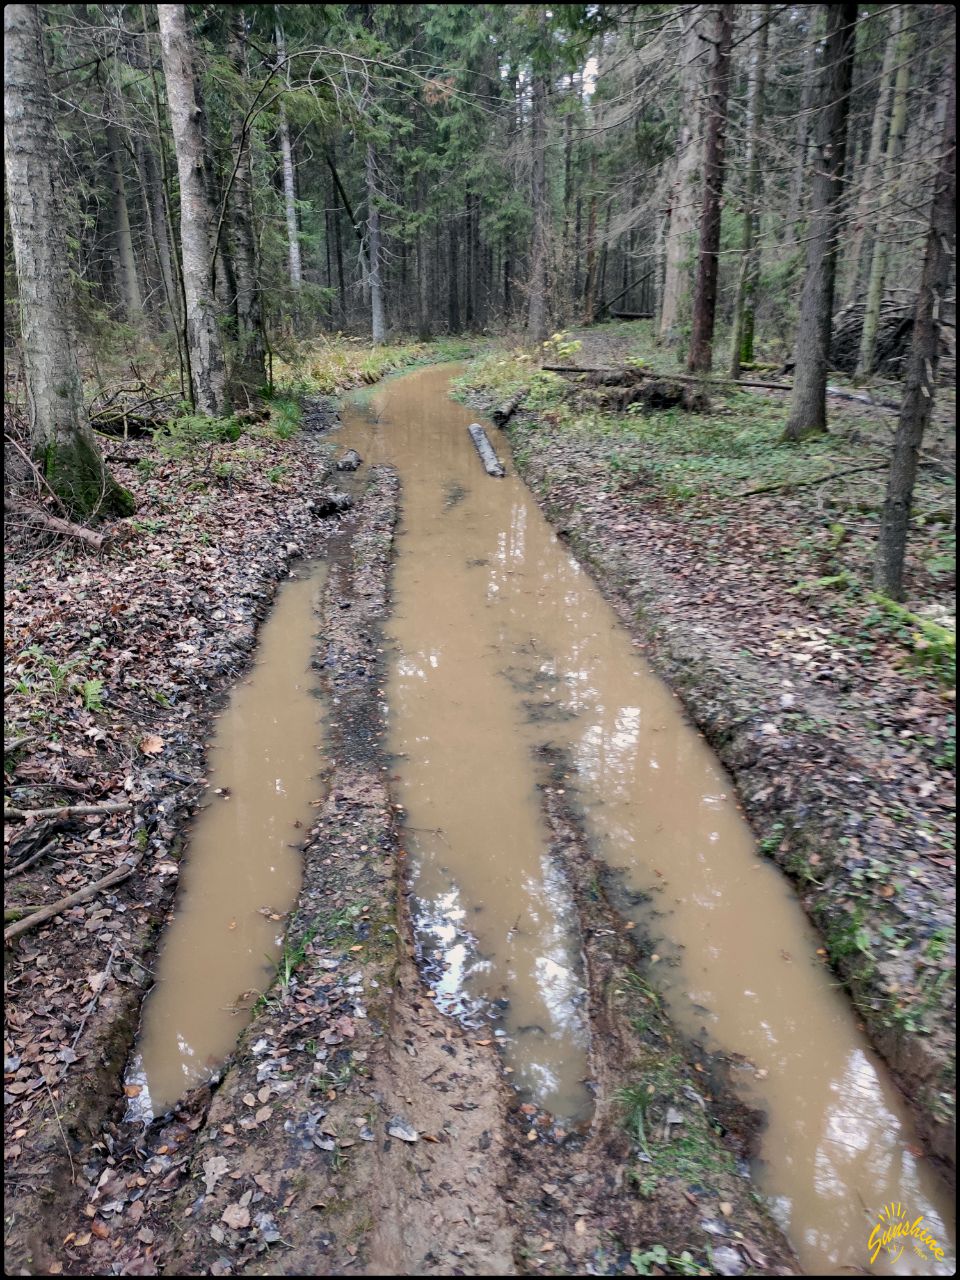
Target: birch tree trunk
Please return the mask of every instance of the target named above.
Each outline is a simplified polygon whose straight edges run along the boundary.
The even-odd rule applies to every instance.
[[[705,7],[698,4],[686,10],[680,20],[682,27],[680,58],[680,95],[682,115],[675,172],[671,191],[668,228],[666,234],[664,279],[659,334],[660,341],[674,341],[677,336],[682,300],[687,291],[689,276],[688,258],[699,211],[698,179],[702,172],[703,148],[700,121],[701,92],[698,57],[706,47],[699,35]]]
[[[859,197],[854,218],[853,237],[848,256],[849,276],[843,306],[850,306],[856,299],[861,283],[861,263],[869,215],[876,202],[874,189],[880,167],[886,133],[887,119],[894,78],[895,54],[904,15],[903,5],[893,7],[891,28],[885,48],[877,100],[872,125],[866,164],[863,170]]]
[[[943,139],[930,216],[922,276],[915,309],[912,344],[906,371],[900,418],[896,434],[881,521],[875,565],[875,582],[878,589],[895,600],[903,597],[903,574],[907,535],[920,448],[933,405],[939,350],[939,334],[945,297],[950,285],[954,256],[956,225],[956,62],[954,57],[947,89]]]
[[[910,64],[915,42],[914,32],[909,30],[901,16],[896,44],[896,60],[897,69],[889,134],[887,144],[884,171],[884,183],[874,242],[864,320],[856,376],[865,377],[874,372],[877,330],[885,282],[890,243],[895,231],[894,205],[898,183],[898,170],[906,124],[907,98],[910,76]]]
[[[760,149],[760,124],[763,113],[769,24],[766,20],[756,33],[750,78],[747,119],[748,144],[747,161],[747,178],[743,215],[742,259],[732,325],[730,376],[735,379],[740,377],[741,363],[752,363],[753,351],[755,298],[760,266],[757,242],[759,229],[759,196],[761,188]],[[769,18],[770,5],[753,5],[751,21]]]
[[[382,277],[382,262],[380,216],[378,202],[376,157],[373,144],[368,142],[366,152],[366,177],[368,208],[368,242],[372,340],[375,345],[384,342],[386,329]]]
[[[233,371],[233,389],[241,399],[252,400],[265,382],[265,349],[259,267],[254,219],[253,189],[254,183],[249,128],[245,127],[240,109],[236,107],[232,127],[232,158],[236,169],[230,199],[232,253],[236,283],[237,349]],[[246,79],[247,71],[244,41],[244,20],[239,6],[231,11],[230,60],[239,78]]]
[[[827,31],[824,53],[824,69],[819,95],[820,107],[816,130],[807,239],[806,270],[801,300],[796,349],[796,363],[790,412],[784,436],[788,441],[826,432],[826,389],[837,254],[838,216],[844,168],[857,13],[857,3],[827,5]]]
[[[57,170],[58,145],[44,59],[39,11],[36,5],[11,4],[4,7],[4,120],[6,191],[17,277],[31,450],[49,486],[72,514],[85,519],[93,514],[126,515],[134,510],[132,496],[114,481],[106,471],[85,413],[75,337],[71,320],[73,301],[68,271],[70,256],[66,240],[67,219],[60,193],[61,178]]]
[[[289,129],[285,111],[281,102],[279,132],[280,138],[285,209],[288,245],[288,267],[290,284],[293,290],[299,292],[302,287],[302,272],[299,236],[297,220],[293,160]],[[276,29],[276,43],[278,53],[282,59],[286,54],[284,36],[279,24]]]
[[[215,217],[209,202],[209,184],[205,177],[205,150],[200,123],[201,115],[192,50],[187,28],[184,4],[157,5],[163,69],[180,183],[180,233],[183,283],[186,308],[186,325],[193,401],[196,412],[216,418],[229,411],[224,354],[214,298],[213,248]]]
[[[697,273],[688,368],[691,372],[709,372],[712,366],[712,346],[716,307],[722,198],[725,168],[725,129],[734,15],[734,5],[724,4],[717,8],[710,83],[710,91],[704,149],[703,192]]]

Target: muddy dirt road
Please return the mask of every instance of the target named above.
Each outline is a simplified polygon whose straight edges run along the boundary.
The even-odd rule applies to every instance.
[[[348,406],[331,441],[365,459],[346,483],[358,503],[328,540],[319,599],[308,575],[288,588],[228,711],[230,751],[214,751],[209,804],[193,827],[182,884],[126,1079],[135,1122],[118,1096],[114,1117],[40,1188],[36,1220],[17,1220],[7,1257],[18,1274],[320,1275],[585,1274],[846,1272],[867,1267],[869,1230],[889,1203],[925,1220],[945,1259],[879,1254],[877,1274],[948,1274],[952,1269],[952,1200],[917,1151],[906,1110],[832,984],[799,908],[777,873],[757,859],[728,780],[513,472],[505,442],[490,429],[509,474],[489,479],[465,429],[474,417],[447,397],[451,369],[432,368],[392,381]],[[281,894],[297,894],[272,986],[264,980],[265,954],[288,904]],[[247,780],[237,756],[272,729]],[[300,848],[299,889],[282,866],[290,845]],[[221,1072],[213,1067],[247,1017],[236,1051]],[[298,702],[298,728],[284,732],[289,697]]]

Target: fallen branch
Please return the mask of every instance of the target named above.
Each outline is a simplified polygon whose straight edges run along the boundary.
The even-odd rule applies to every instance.
[[[34,818],[58,817],[62,818],[119,813],[128,811],[132,806],[131,800],[93,805],[76,805],[29,810],[10,807],[4,807],[4,820],[12,818],[24,820]]]
[[[51,919],[73,906],[88,900],[107,888],[120,883],[129,877],[138,868],[143,855],[139,853],[134,862],[124,864],[106,876],[80,890],[34,912],[6,928],[4,932],[4,939],[6,944],[21,934],[31,930]]]
[[[82,541],[99,553],[110,540],[105,536],[68,520],[53,516],[41,508],[22,500],[4,496],[4,510],[13,514],[23,515],[29,522],[56,533]]]
[[[20,874],[39,861],[57,846],[57,840],[52,840],[28,857],[5,869],[3,878],[6,881]]]
[[[19,738],[5,739],[3,745],[3,751],[5,756],[23,748],[39,739],[39,735],[25,735]]]
[[[835,479],[858,473],[883,470],[889,467],[889,460],[837,471],[805,480],[788,480],[744,491],[734,496],[741,497],[757,495],[787,489],[809,487]]]

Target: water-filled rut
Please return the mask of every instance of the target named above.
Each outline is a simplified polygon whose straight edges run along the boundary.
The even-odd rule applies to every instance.
[[[853,1013],[816,954],[817,941],[781,875],[759,859],[724,772],[699,736],[682,718],[673,695],[652,675],[600,592],[556,538],[519,479],[487,479],[465,428],[476,417],[448,398],[449,369],[428,369],[392,382],[347,413],[341,441],[358,449],[367,464],[392,463],[403,486],[403,517],[394,581],[395,610],[387,633],[394,649],[388,696],[393,785],[405,809],[419,949],[439,1005],[470,1020],[494,1019],[512,1079],[539,1104],[574,1122],[590,1119],[588,1036],[579,950],[564,879],[551,863],[537,785],[535,749],[548,742],[569,758],[588,835],[598,853],[635,893],[636,905],[623,908],[656,937],[671,1015],[685,1031],[728,1054],[742,1055],[741,1092],[770,1117],[763,1141],[759,1181],[807,1270],[827,1274],[865,1265],[867,1236],[884,1205],[901,1205],[947,1247],[944,1274],[952,1270],[952,1200],[918,1150],[904,1102],[857,1027]],[[882,1253],[873,1270],[930,1275],[931,1263],[907,1250],[897,1262]]]
[[[320,561],[302,567],[297,576],[284,583],[260,634],[255,663],[248,677],[237,685],[220,719],[208,759],[208,801],[192,826],[172,921],[165,932],[155,974],[156,984],[145,1005],[138,1047],[126,1079],[131,1115],[162,1115],[186,1090],[209,1079],[230,1053],[258,998],[271,984],[281,954],[286,914],[295,902],[300,882],[299,839],[312,822],[321,783],[322,704],[311,696],[316,604],[326,576],[326,565]]]

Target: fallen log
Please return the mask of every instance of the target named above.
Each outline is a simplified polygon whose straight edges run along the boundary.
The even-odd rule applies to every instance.
[[[509,420],[519,407],[527,393],[527,388],[523,388],[502,405],[492,411],[491,418],[497,427],[503,427]]]
[[[29,523],[52,532],[84,542],[97,552],[102,551],[109,541],[108,537],[65,519],[51,515],[42,508],[23,500],[4,496],[4,511],[23,516]]]
[[[505,469],[496,454],[483,428],[478,424],[470,424],[467,429],[476,447],[488,475],[495,477],[504,477]]]
[[[791,392],[793,388],[791,383],[753,379],[707,378],[678,373],[659,375],[650,370],[642,370],[632,366],[625,366],[621,368],[577,366],[543,365],[543,370],[568,376],[585,374],[590,375],[607,384],[626,381],[634,382],[647,377],[665,377],[671,380],[707,386],[730,386]],[[839,398],[861,402],[877,408],[899,411],[900,403],[884,400],[877,400],[867,395],[827,386],[827,394]]]

